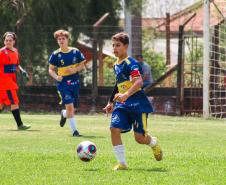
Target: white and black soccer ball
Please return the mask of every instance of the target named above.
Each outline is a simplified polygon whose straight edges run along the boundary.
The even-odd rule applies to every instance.
[[[88,162],[95,158],[96,154],[96,145],[92,142],[88,141],[84,141],[80,143],[77,147],[77,154],[80,160],[85,161],[83,162]]]

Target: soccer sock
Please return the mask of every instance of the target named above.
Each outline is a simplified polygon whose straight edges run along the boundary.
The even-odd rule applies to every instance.
[[[151,140],[149,144],[150,147],[154,147],[157,143],[157,138],[155,137],[150,136]]]
[[[70,118],[69,117],[69,121],[72,133],[73,134],[76,129],[76,121],[74,117]]]
[[[24,124],[23,123],[21,120],[20,113],[19,109],[15,109],[11,111],[13,115],[18,127]]]
[[[63,117],[66,118],[67,117],[66,113],[66,109],[63,109],[62,112]]]
[[[126,165],[125,152],[125,150],[124,145],[115,145],[117,146],[113,146],[113,149],[116,157],[118,161],[122,164]]]

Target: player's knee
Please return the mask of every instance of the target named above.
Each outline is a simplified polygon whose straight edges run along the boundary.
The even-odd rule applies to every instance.
[[[0,104],[0,110],[3,110],[4,107],[3,104]]]
[[[111,134],[112,134],[116,135],[121,133],[120,129],[116,128],[110,128]]]
[[[67,117],[71,118],[72,117],[74,116],[74,109],[72,108],[68,108],[67,111]]]
[[[0,114],[2,111],[3,113],[4,107],[1,103],[0,105]]]

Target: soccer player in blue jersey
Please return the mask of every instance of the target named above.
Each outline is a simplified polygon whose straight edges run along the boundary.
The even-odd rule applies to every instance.
[[[107,114],[112,112],[111,123],[110,127],[111,135],[111,139],[115,155],[119,163],[112,169],[117,170],[127,170],[127,165],[125,155],[125,148],[122,142],[121,133],[130,131],[133,126],[134,136],[135,140],[140,144],[145,144],[152,148],[155,159],[158,161],[162,160],[163,154],[159,144],[157,138],[152,136],[148,134],[147,127],[147,121],[148,113],[153,112],[153,109],[142,89],[143,82],[140,71],[141,70],[136,60],[132,57],[128,56],[127,51],[129,43],[129,38],[127,34],[123,32],[121,32],[112,36],[112,40],[113,50],[115,55],[118,59],[114,66],[114,71],[116,78],[116,84],[113,91],[109,101],[104,110]]]
[[[84,68],[85,59],[82,53],[78,49],[68,46],[69,42],[70,34],[67,30],[57,30],[54,34],[54,38],[56,39],[58,44],[60,48],[52,53],[49,59],[49,73],[56,81],[56,85],[59,93],[61,97],[62,102],[65,106],[66,109],[62,109],[61,114],[60,125],[62,128],[65,124],[67,118],[69,121],[73,137],[74,136],[81,136],[78,131],[76,127],[76,121],[74,117],[75,108],[78,103],[79,87],[79,76],[78,72]]]

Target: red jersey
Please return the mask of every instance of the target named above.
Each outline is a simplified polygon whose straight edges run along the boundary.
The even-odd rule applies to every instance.
[[[17,49],[14,48],[13,50],[8,49],[4,47],[0,49],[0,90],[11,90],[18,89],[18,86],[16,80],[16,71],[18,67],[19,63],[19,55]]]

